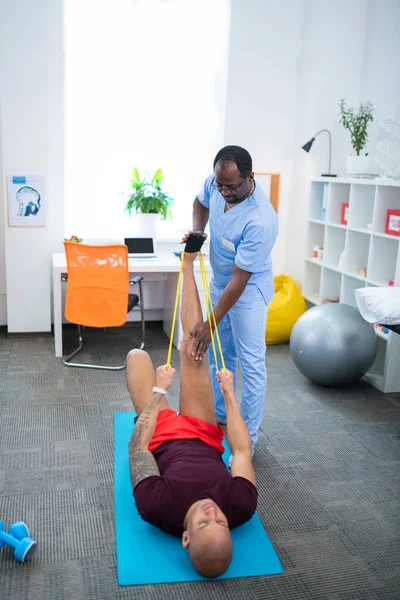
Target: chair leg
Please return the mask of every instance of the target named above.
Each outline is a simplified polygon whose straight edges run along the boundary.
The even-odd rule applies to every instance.
[[[78,338],[79,344],[78,348],[74,350],[71,354],[64,358],[63,359],[63,364],[68,367],[85,368],[104,370],[118,371],[126,369],[126,361],[123,365],[117,366],[107,366],[90,364],[78,363],[74,363],[68,362],[81,351],[83,347],[83,342],[82,327],[78,324]]]
[[[72,366],[69,362],[72,358],[78,354],[83,348],[83,343],[82,328],[79,324],[78,327],[78,340],[79,344],[77,349],[76,349],[70,354],[67,357],[63,358],[63,363],[67,366]]]

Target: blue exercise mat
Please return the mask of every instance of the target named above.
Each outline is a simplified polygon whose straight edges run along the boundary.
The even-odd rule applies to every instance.
[[[118,581],[119,585],[137,585],[191,581],[204,579],[192,568],[187,551],[183,550],[180,539],[171,536],[144,522],[137,512],[132,492],[130,480],[128,458],[128,445],[133,429],[135,412],[115,413],[114,427],[115,453],[115,508]],[[234,551],[232,563],[221,579],[278,574],[283,572],[279,559],[257,514],[247,523],[232,531],[232,536]],[[228,461],[229,449],[224,453],[224,460]]]

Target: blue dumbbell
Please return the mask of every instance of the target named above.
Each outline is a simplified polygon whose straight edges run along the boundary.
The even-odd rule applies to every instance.
[[[36,549],[37,544],[33,539],[29,537],[29,531],[26,525],[22,522],[16,522],[10,525],[7,534],[4,530],[4,523],[0,521],[0,548],[5,545],[8,545],[14,548],[14,555],[17,560],[23,563],[31,558]]]

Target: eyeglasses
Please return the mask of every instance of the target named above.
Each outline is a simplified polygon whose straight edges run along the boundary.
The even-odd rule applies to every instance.
[[[232,187],[221,185],[216,182],[215,177],[214,178],[211,184],[213,188],[219,190],[217,191],[221,192],[224,190],[230,193],[235,195],[237,194],[239,190],[247,179],[250,174],[250,172],[237,187]]]

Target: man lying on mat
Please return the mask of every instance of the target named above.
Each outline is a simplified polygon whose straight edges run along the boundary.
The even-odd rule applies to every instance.
[[[184,255],[181,318],[184,335],[180,351],[180,391],[179,414],[170,409],[165,394],[173,380],[176,369],[160,366],[155,374],[149,354],[140,350],[132,350],[127,357],[127,385],[138,417],[129,445],[129,459],[131,480],[138,512],[144,520],[170,534],[181,537],[183,548],[188,548],[190,559],[194,568],[204,577],[217,577],[226,571],[232,559],[232,544],[230,530],[248,521],[256,511],[257,495],[255,476],[252,464],[252,448],[250,436],[235,399],[233,373],[220,371],[217,374],[226,407],[228,441],[233,457],[230,473],[222,462],[223,446],[223,431],[216,419],[211,381],[204,361],[195,361],[191,354],[193,342],[188,333],[202,319],[201,308],[192,265],[197,254]],[[161,394],[154,386],[162,389]]]

